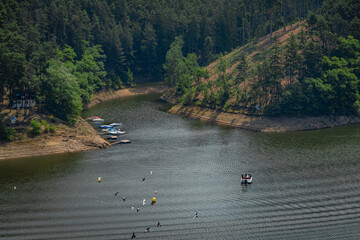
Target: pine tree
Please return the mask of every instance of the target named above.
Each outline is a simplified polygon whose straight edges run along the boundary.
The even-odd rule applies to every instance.
[[[280,44],[279,42],[275,40],[275,41],[272,48],[271,55],[269,59],[270,77],[270,93],[271,97],[270,100],[274,99],[273,98],[273,97],[278,100],[280,96],[282,88],[281,81],[284,75],[283,63],[281,55],[281,49]]]
[[[176,84],[176,80],[179,75],[181,68],[182,63],[183,64],[184,60],[183,53],[182,55],[182,50],[184,43],[183,38],[181,37],[176,37],[174,42],[170,45],[170,48],[166,55],[166,61],[164,65],[163,66],[165,73],[165,79],[169,86],[175,86]]]
[[[156,57],[157,37],[155,31],[153,27],[150,23],[146,23],[143,32],[143,39],[141,39],[141,49],[146,60],[146,66],[145,68],[149,79],[154,70],[154,68]]]
[[[238,74],[236,78],[235,84],[238,85],[242,83],[243,83],[243,90],[246,98],[246,80],[248,76],[247,71],[248,71],[248,67],[247,58],[246,54],[243,52],[240,56],[239,61],[237,66]]]
[[[285,70],[286,74],[289,78],[289,85],[291,86],[293,78],[294,78],[297,73],[299,69],[300,60],[300,56],[298,53],[298,45],[296,40],[295,35],[291,34],[285,46],[285,54],[284,52],[285,60]]]

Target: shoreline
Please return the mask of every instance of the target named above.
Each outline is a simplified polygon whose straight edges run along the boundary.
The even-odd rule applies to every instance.
[[[186,106],[179,104],[172,107],[169,111],[169,113],[185,116],[216,124],[226,126],[261,132],[281,132],[302,131],[322,129],[348,125],[353,124],[360,123],[360,117],[352,116],[335,116],[303,117],[280,117],[258,116],[249,116],[242,114],[229,113],[218,110],[195,106]]]
[[[40,156],[64,153],[83,152],[83,151],[105,149],[111,147],[110,143],[101,137],[92,126],[83,119],[79,119],[73,128],[63,124],[56,124],[57,129],[55,133],[47,133],[31,138],[27,138],[19,141],[11,142],[0,145],[0,160],[12,159],[19,158]]]
[[[2,160],[32,157],[59,154],[79,152],[94,150],[106,149],[114,145],[102,138],[89,122],[79,117],[79,120],[73,128],[61,123],[56,124],[56,132],[43,134],[32,138],[26,137],[23,140],[0,144],[0,161]],[[122,89],[115,91],[107,91],[101,92],[93,96],[91,103],[83,109],[86,109],[102,102],[117,98],[164,92],[168,90],[167,86],[159,84],[154,84],[152,85],[140,85],[133,88]]]

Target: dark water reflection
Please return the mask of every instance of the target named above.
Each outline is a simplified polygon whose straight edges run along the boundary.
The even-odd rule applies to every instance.
[[[78,154],[70,154],[0,162],[0,239],[130,239],[133,231],[138,239],[337,239],[360,239],[360,148],[360,125],[316,131],[288,133],[256,133],[243,130],[221,127],[169,114],[163,111],[164,105],[156,101],[158,94],[112,101],[96,106],[85,112],[84,116],[99,115],[106,119],[106,123],[122,121],[127,132],[124,137],[133,141],[130,145],[116,145],[109,149]],[[254,177],[254,184],[242,187],[239,182],[243,172],[251,172]],[[152,197],[158,198],[155,205],[150,205]],[[101,175],[102,183],[96,182]],[[123,195],[127,197],[126,202],[122,200]],[[196,211],[200,217],[194,219]],[[150,232],[143,232],[150,226]],[[162,226],[156,228],[158,221]],[[146,205],[141,204],[146,198]],[[118,197],[113,194],[119,192]]]

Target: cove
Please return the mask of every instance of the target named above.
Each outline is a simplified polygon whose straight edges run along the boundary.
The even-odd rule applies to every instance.
[[[131,144],[113,146],[107,150],[0,161],[0,239],[130,239],[134,231],[137,239],[329,239],[337,238],[350,239],[360,239],[360,160],[360,125],[355,125],[314,131],[279,133],[264,133],[223,127],[180,116],[166,113],[167,106],[158,101],[160,94],[155,94],[112,100],[92,107],[83,113],[84,117],[95,115],[101,116],[107,122],[124,122],[125,138],[133,140]],[[253,174],[253,184],[246,186],[240,184],[241,174],[246,172]],[[150,204],[154,196],[157,200],[155,205]],[[156,227],[159,221],[162,227]],[[101,176],[101,182],[96,181]],[[194,218],[197,211],[198,217]]]

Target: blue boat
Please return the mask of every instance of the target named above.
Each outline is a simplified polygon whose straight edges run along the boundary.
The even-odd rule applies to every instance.
[[[108,128],[113,128],[113,126],[111,125],[100,125],[99,128],[107,129]]]
[[[116,130],[115,128],[115,130],[111,130],[107,131],[107,134],[110,135],[118,135],[125,134],[125,131]]]

